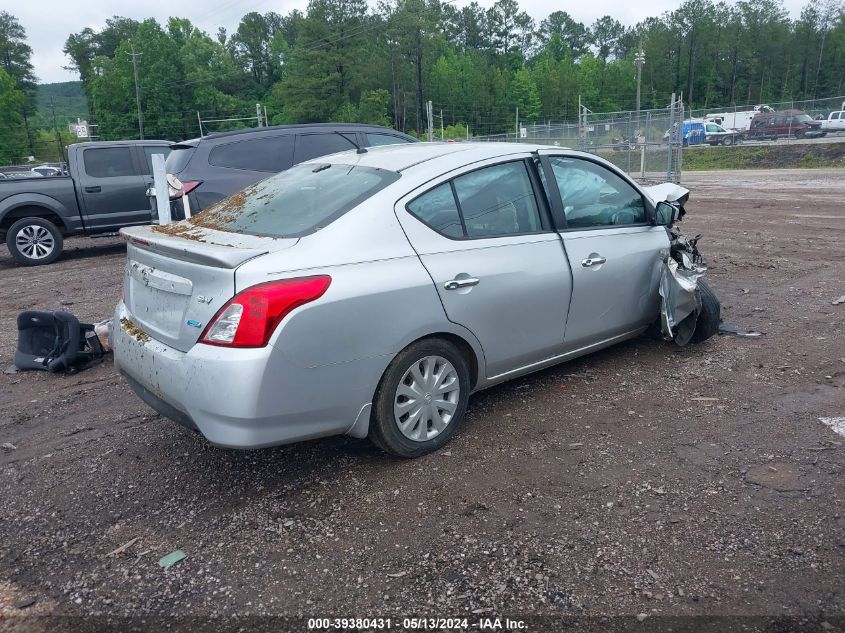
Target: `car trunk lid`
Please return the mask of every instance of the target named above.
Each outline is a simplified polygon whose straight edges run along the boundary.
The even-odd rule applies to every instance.
[[[242,264],[257,257],[293,246],[298,240],[245,235],[198,227],[186,222],[166,226],[136,227],[120,230],[128,244],[123,298],[133,324],[149,336],[182,351],[187,351],[195,344],[208,323],[225,303],[234,296],[236,289],[236,270]]]

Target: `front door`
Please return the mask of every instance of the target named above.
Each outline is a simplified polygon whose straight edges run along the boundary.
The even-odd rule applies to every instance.
[[[658,317],[660,301],[658,289],[662,258],[668,252],[669,240],[665,227],[650,226],[646,213],[647,203],[638,189],[627,180],[604,165],[579,157],[550,155],[544,167],[552,172],[550,195],[557,196],[562,206],[559,223],[565,227],[561,232],[573,280],[572,299],[565,332],[566,350],[578,349],[634,331],[649,324]]]
[[[537,194],[538,181],[524,160],[516,160],[475,169],[434,186],[404,205],[397,206],[397,214],[412,244],[433,280],[448,318],[470,330],[482,345],[488,377],[493,377],[561,353],[571,290],[571,276],[561,240],[552,228],[550,219]]]

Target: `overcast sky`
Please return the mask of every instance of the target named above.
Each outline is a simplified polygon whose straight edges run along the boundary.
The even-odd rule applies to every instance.
[[[164,0],[148,0],[137,3],[129,3],[124,0],[88,0],[84,2],[63,0],[43,0],[17,3],[11,11],[26,29],[29,43],[33,49],[33,61],[36,75],[41,83],[75,80],[79,76],[62,68],[69,63],[61,50],[68,35],[87,27],[100,29],[108,16],[120,15],[140,20],[153,16],[163,23],[174,11],[175,2]],[[539,22],[554,10],[565,10],[578,20],[588,25],[607,13],[628,26],[652,15],[658,15],[679,5],[681,0],[606,0],[599,2],[560,3],[553,0],[519,0],[520,6]],[[178,4],[178,16],[187,18],[211,35],[215,34],[219,26],[225,26],[230,33],[235,30],[241,17],[249,11],[286,13],[296,8],[304,11],[308,0],[256,0],[245,3],[240,0],[181,0]],[[784,6],[795,18],[806,0],[784,0]],[[492,5],[494,0],[480,0],[480,4],[486,7]],[[468,5],[468,0],[457,0],[456,6]]]

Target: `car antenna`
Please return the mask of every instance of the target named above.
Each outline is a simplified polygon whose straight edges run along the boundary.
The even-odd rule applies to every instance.
[[[343,133],[339,131],[335,130],[334,133],[339,135],[348,141],[356,147],[356,154],[363,154],[367,153],[367,149],[360,146],[354,141],[352,140]]]

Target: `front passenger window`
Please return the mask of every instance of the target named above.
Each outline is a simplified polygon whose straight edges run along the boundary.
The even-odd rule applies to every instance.
[[[647,222],[643,197],[634,187],[609,169],[586,160],[560,157],[551,157],[550,161],[553,173],[559,189],[566,218],[567,228],[591,228],[639,224]]]

